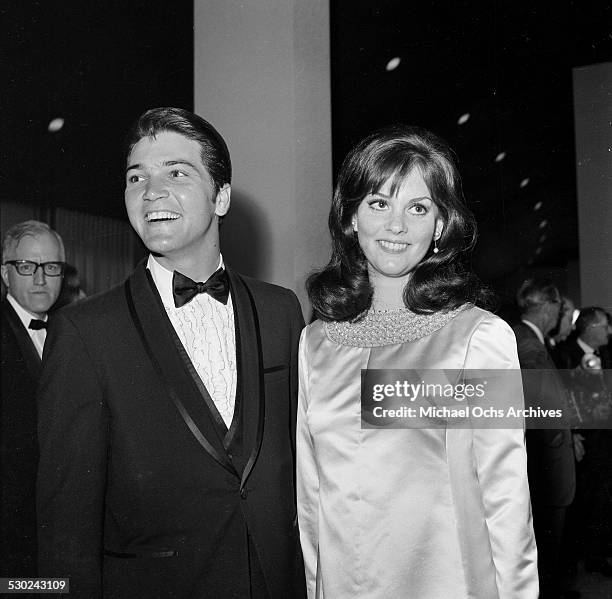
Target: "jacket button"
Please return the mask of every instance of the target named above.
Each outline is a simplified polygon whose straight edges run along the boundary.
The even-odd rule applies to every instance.
[[[246,499],[248,494],[246,488],[243,487],[240,491],[240,496],[242,499]]]

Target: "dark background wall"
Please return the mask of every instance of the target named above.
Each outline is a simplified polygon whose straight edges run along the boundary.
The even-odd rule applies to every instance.
[[[480,275],[508,296],[518,280],[532,272],[552,274],[566,290],[578,293],[578,240],[572,85],[572,67],[612,60],[612,5],[609,1],[591,3],[562,0],[554,4],[476,0],[412,2],[389,0],[377,2],[332,0],[330,11],[333,167],[335,173],[351,144],[374,128],[397,121],[427,126],[446,138],[456,150],[463,177],[466,196],[480,223],[480,238],[473,262]],[[85,221],[79,226],[78,215],[100,215],[109,219],[95,237],[121,238],[126,249],[123,265],[128,271],[141,252],[124,219],[122,137],[129,123],[146,108],[167,104],[193,108],[193,1],[179,0],[169,3],[132,0],[40,1],[6,3],[1,10],[6,29],[4,79],[8,83],[0,137],[2,230],[26,212],[62,228],[74,252],[98,253],[100,243],[90,243]],[[54,119],[63,119],[63,126],[53,133],[48,126]],[[393,57],[400,60],[395,69],[386,69]],[[94,290],[112,280],[103,277]]]

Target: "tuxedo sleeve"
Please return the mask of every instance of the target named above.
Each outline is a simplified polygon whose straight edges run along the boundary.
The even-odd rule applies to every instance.
[[[39,561],[40,577],[69,577],[71,597],[99,598],[102,593],[101,558],[102,552],[104,492],[106,481],[109,416],[104,400],[104,387],[99,378],[95,360],[78,327],[68,317],[59,312],[54,318],[46,340],[43,361],[43,371],[38,394],[40,458],[37,491],[37,507],[39,534]]]
[[[291,433],[292,447],[295,451],[296,435],[297,405],[298,389],[298,355],[300,336],[305,324],[300,304],[296,296],[292,292],[293,303],[294,303],[292,323],[291,324],[291,351],[290,374],[291,410]]]
[[[523,428],[490,428],[473,430],[473,453],[496,575],[496,581],[499,599],[512,599],[518,597],[526,599],[537,599],[538,593],[537,554],[532,524],[530,497],[527,474],[527,463]],[[481,322],[472,334],[467,352],[465,367],[469,370],[507,370],[508,374],[501,379],[502,383],[487,391],[487,402],[494,405],[523,407],[523,401],[520,371],[515,339],[511,328],[502,319],[490,317]]]

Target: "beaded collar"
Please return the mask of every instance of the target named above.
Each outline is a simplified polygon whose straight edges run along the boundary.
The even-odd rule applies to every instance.
[[[461,312],[473,306],[468,303],[450,311],[427,314],[417,314],[406,308],[384,311],[369,310],[361,319],[355,321],[339,322],[325,322],[325,328],[327,335],[332,341],[345,346],[366,348],[371,347],[376,347],[413,341],[426,336],[440,329]]]

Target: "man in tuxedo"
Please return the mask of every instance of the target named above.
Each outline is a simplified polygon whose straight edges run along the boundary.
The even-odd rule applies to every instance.
[[[573,391],[585,422],[584,434],[586,451],[585,459],[578,465],[576,504],[572,509],[576,530],[575,535],[582,540],[586,570],[598,572],[612,578],[612,567],[606,558],[609,544],[612,538],[612,435],[609,429],[611,409],[608,391],[612,389],[609,377],[609,366],[599,355],[600,349],[608,344],[612,330],[605,310],[598,307],[588,307],[581,310],[575,324],[575,333],[556,347],[554,354],[558,367],[563,369],[564,378]]]
[[[533,510],[534,530],[538,547],[538,567],[543,598],[560,596],[559,555],[567,507],[573,502],[575,490],[574,445],[569,425],[569,399],[545,344],[545,338],[558,322],[561,298],[558,290],[550,281],[531,279],[524,282],[517,293],[517,301],[521,314],[521,322],[513,327],[516,336],[519,359],[522,371],[526,407],[541,408],[545,410],[562,410],[564,417],[555,428],[533,428],[527,431],[527,451],[529,480]]]
[[[13,225],[3,237],[1,276],[8,293],[0,304],[1,320],[0,469],[0,577],[36,577],[36,526],[35,489],[38,454],[37,440],[36,389],[40,377],[42,352],[46,336],[47,314],[60,293],[65,255],[61,237],[45,223],[32,220]]]
[[[559,344],[555,354],[560,368],[572,369],[580,365],[582,359],[585,354],[599,355],[600,349],[608,344],[612,330],[607,314],[603,308],[597,307],[588,307],[581,309],[575,324],[575,334],[566,339],[563,343]],[[605,368],[610,367],[602,362],[601,366]]]
[[[143,113],[127,134],[125,202],[130,222],[150,252],[124,285],[60,311],[49,332],[39,400],[41,452],[38,495],[41,576],[70,576],[71,596],[93,598],[278,599],[305,595],[295,504],[294,449],[297,385],[297,348],[303,321],[298,301],[291,291],[240,275],[224,264],[219,247],[219,222],[230,207],[231,162],[222,136],[205,119],[179,108],[157,108]]]

